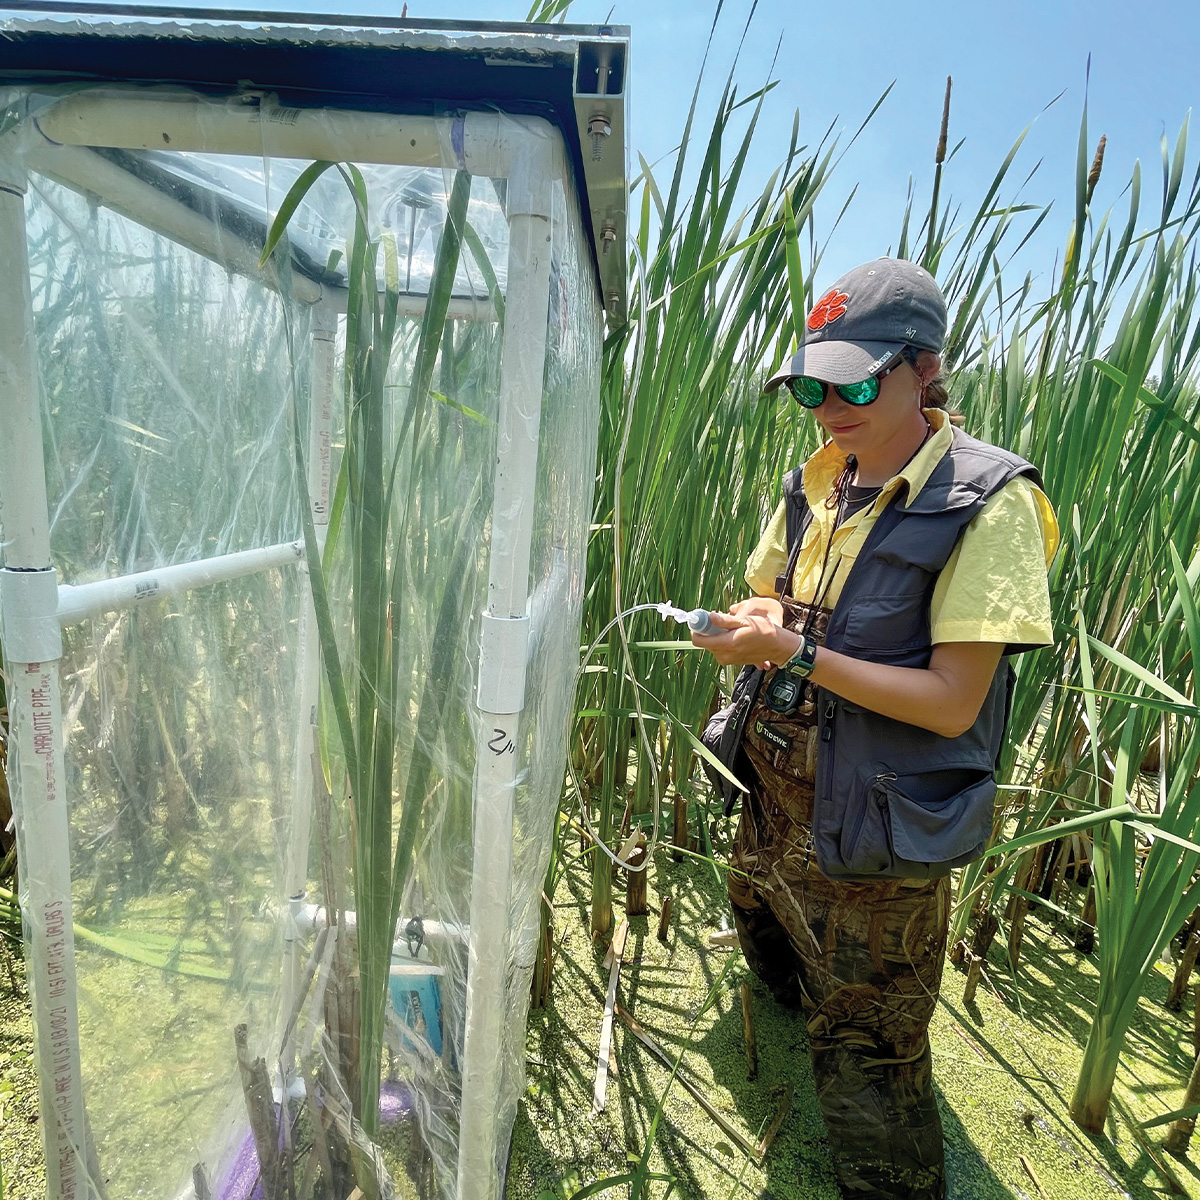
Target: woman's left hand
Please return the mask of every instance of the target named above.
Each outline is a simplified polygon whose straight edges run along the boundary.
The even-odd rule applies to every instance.
[[[752,614],[741,615],[713,612],[709,616],[724,632],[706,635],[691,634],[693,644],[712,653],[721,665],[749,663],[766,670],[773,662],[784,662],[798,647],[798,636],[764,616]]]

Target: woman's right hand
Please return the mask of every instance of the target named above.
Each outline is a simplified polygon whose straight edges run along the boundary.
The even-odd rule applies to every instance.
[[[707,634],[692,633],[693,644],[712,653],[721,665],[737,665],[752,664],[766,671],[773,663],[783,663],[798,649],[799,635],[785,629],[771,617],[756,613],[732,613],[710,612],[710,619],[718,632]]]
[[[782,626],[784,622],[783,604],[776,598],[763,596],[754,596],[734,603],[730,609],[730,613],[737,616],[760,616],[765,617],[774,623]]]

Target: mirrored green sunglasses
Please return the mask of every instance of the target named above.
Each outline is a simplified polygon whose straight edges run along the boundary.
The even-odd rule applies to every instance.
[[[806,409],[816,409],[825,401],[827,387],[833,387],[841,399],[852,406],[864,406],[873,403],[878,397],[882,380],[904,362],[912,362],[915,356],[906,347],[883,369],[875,375],[856,383],[832,385],[811,377],[799,376],[788,379],[786,383],[791,395]]]

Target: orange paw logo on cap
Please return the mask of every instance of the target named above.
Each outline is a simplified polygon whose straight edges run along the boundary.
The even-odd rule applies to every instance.
[[[839,318],[846,312],[846,303],[849,298],[848,294],[833,288],[816,304],[807,319],[807,325],[809,329],[815,331],[821,329],[830,322]]]

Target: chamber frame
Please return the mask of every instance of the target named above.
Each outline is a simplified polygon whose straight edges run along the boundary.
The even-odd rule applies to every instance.
[[[454,163],[472,174],[506,180],[509,248],[493,514],[516,514],[515,522],[492,540],[478,680],[479,728],[474,783],[474,852],[469,928],[445,932],[468,943],[468,971],[457,1192],[461,1200],[483,1200],[495,1196],[499,1062],[510,934],[507,919],[511,875],[515,755],[488,752],[498,729],[515,742],[525,701],[524,664],[529,628],[529,570],[551,272],[551,188],[569,173],[560,132],[541,118],[479,111],[448,117],[293,110],[287,122],[271,122],[272,97],[218,106],[196,95],[105,85],[69,93],[0,139],[0,260],[13,264],[12,284],[0,289],[0,446],[0,510],[4,514],[5,564],[0,571],[0,611],[9,674],[14,806],[23,829],[25,916],[33,987],[49,1198],[59,1200],[90,1196],[76,1005],[64,737],[58,675],[62,625],[263,570],[307,570],[302,541],[267,546],[78,586],[58,586],[50,560],[50,533],[23,207],[26,169],[43,174],[312,309],[309,492],[319,547],[328,528],[337,314],[345,309],[345,293],[293,269],[290,280],[258,267],[258,250],[94,152],[96,147],[137,150],[168,144],[172,150],[431,167]],[[303,965],[302,927],[315,921],[305,890],[313,798],[310,760],[321,665],[310,592],[305,586],[302,606],[292,822],[280,911],[289,923],[285,954],[284,1011],[294,997]],[[495,320],[491,302],[454,299],[449,315],[458,320]],[[425,297],[406,296],[401,311],[420,315]]]

